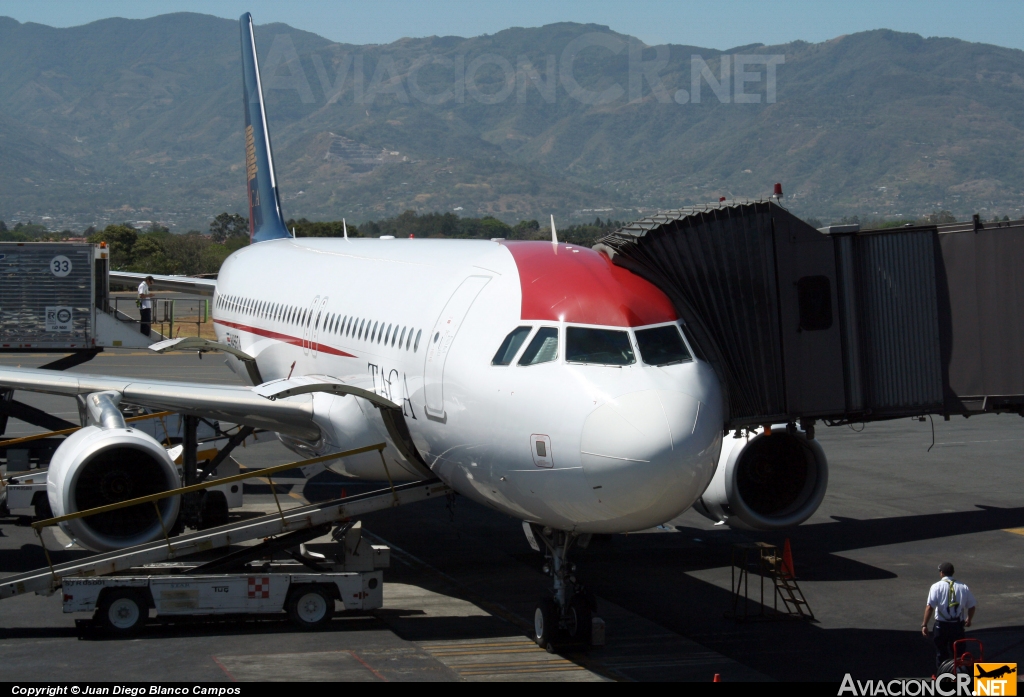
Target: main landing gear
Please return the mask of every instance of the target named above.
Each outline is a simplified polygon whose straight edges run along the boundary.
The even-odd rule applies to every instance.
[[[575,575],[576,565],[566,561],[572,545],[579,543],[584,549],[590,541],[590,535],[581,535],[524,524],[528,538],[532,537],[531,542],[538,541],[544,546],[546,560],[542,570],[553,579],[553,595],[540,600],[534,612],[534,626],[536,642],[540,647],[552,652],[554,644],[568,643],[576,645],[590,645],[592,636],[593,614],[596,608],[593,594],[585,588]]]

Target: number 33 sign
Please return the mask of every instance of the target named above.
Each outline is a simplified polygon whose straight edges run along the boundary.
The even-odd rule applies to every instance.
[[[63,255],[58,255],[53,258],[50,263],[50,269],[53,275],[57,277],[65,277],[69,275],[72,269],[72,264],[69,258]]]

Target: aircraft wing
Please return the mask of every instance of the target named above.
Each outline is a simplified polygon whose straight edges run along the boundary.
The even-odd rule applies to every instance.
[[[216,288],[216,279],[197,278],[185,276],[165,276],[153,275],[154,282],[151,286],[151,290],[171,291],[191,293],[201,295],[212,296]],[[112,285],[129,286],[134,289],[150,274],[115,271],[109,271],[109,277]]]
[[[124,401],[160,410],[167,410],[281,432],[308,440],[317,440],[320,435],[319,428],[314,424],[311,399],[301,396],[272,400],[245,386],[225,385],[156,380],[143,380],[119,377],[68,373],[39,369],[0,368],[0,387],[10,389],[69,396],[83,395],[101,391],[115,391],[122,394]]]

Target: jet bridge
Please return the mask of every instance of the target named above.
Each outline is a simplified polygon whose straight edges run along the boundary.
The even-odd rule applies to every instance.
[[[685,323],[694,349],[713,365],[727,391],[729,428],[785,422],[824,420],[828,423],[858,422],[929,414],[1024,413],[1024,365],[1019,357],[1024,335],[1024,221],[955,224],[864,230],[851,226],[816,230],[772,200],[719,203],[680,209],[637,221],[603,238],[595,248],[608,254],[613,262],[653,282],[669,296]]]

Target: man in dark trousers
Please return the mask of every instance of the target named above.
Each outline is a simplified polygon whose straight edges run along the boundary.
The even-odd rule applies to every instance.
[[[150,290],[154,280],[152,276],[147,276],[143,282],[138,286],[138,295],[140,302],[140,332],[146,336],[150,336],[151,331],[152,311],[152,298],[154,297]]]
[[[937,567],[941,576],[940,580],[931,586],[921,628],[922,635],[927,637],[929,615],[934,612],[935,624],[933,634],[933,640],[936,647],[936,667],[937,671],[943,663],[953,657],[953,642],[964,638],[964,628],[971,626],[976,608],[976,601],[968,586],[953,579],[954,567],[950,562],[944,562]]]

